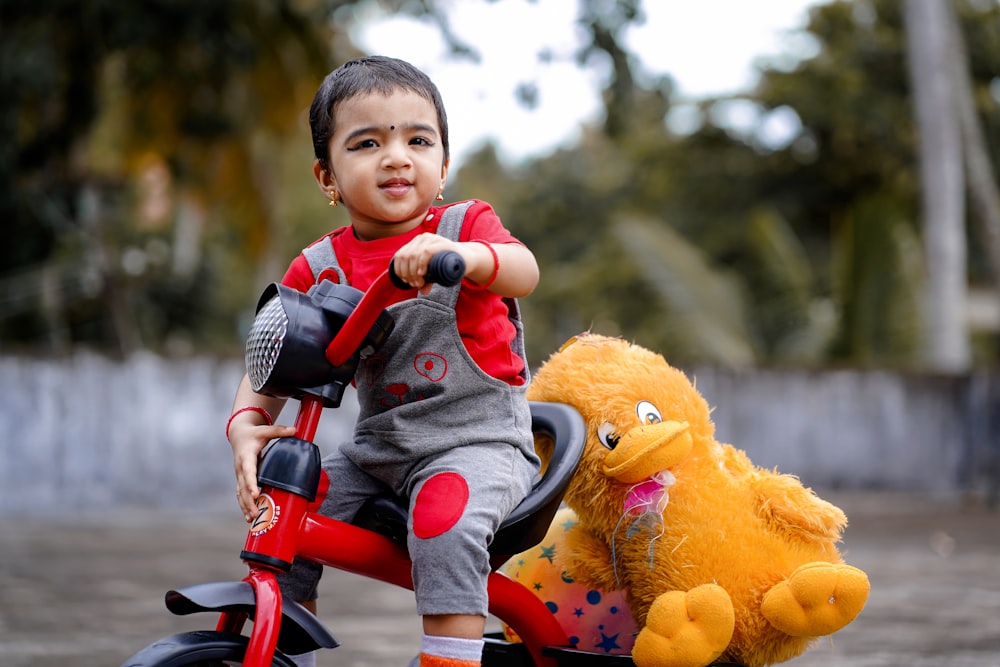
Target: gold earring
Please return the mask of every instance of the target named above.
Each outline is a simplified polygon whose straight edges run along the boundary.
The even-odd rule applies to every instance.
[[[435,198],[436,201],[443,201],[444,199],[443,194],[442,196],[443,187],[441,191],[440,189],[439,192]]]
[[[329,206],[334,207],[338,206],[338,201],[339,197],[338,193],[334,190],[331,195],[329,203]]]

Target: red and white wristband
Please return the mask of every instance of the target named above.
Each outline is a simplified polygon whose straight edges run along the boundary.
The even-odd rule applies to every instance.
[[[265,419],[268,426],[273,425],[273,418],[267,410],[261,407],[255,406],[247,406],[234,411],[226,423],[225,432],[226,438],[228,441],[230,427],[234,419],[239,415],[245,412],[255,412],[261,414]]]

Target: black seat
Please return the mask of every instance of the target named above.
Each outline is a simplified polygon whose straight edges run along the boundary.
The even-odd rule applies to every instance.
[[[574,408],[561,403],[531,402],[532,429],[535,434],[546,434],[552,439],[554,447],[551,460],[534,484],[531,492],[511,513],[500,526],[489,548],[492,559],[502,562],[507,557],[535,546],[542,540],[561,502],[569,482],[576,470],[583,452],[586,434],[583,419]],[[408,501],[390,493],[369,498],[355,516],[354,524],[387,536],[405,545]]]

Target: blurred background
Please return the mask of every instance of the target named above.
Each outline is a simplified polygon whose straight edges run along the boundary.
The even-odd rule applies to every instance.
[[[873,594],[863,619],[796,665],[992,665],[999,649],[1000,370],[1000,3],[996,0],[534,0],[0,0],[0,489],[0,661],[6,665],[113,664],[162,632],[162,589],[219,577],[222,560],[240,576],[238,549],[244,528],[234,506],[232,456],[223,432],[243,366],[243,343],[258,295],[305,245],[348,220],[314,186],[307,109],[321,78],[348,58],[377,52],[409,60],[436,79],[448,108],[454,155],[445,199],[486,199],[539,259],[543,281],[522,302],[530,362],[536,368],[569,337],[586,330],[635,340],[689,373],[712,406],[718,438],[745,450],[756,464],[790,473],[845,507],[851,520],[848,559],[873,574]],[[318,442],[328,448],[351,427],[355,409],[351,397],[324,421]],[[405,664],[370,656],[389,647],[409,655],[396,623],[350,665]],[[358,625],[356,604],[339,620]]]
[[[4,145],[0,157],[0,213],[7,240],[0,249],[0,352],[59,354],[81,347],[122,358],[141,350],[167,355],[237,353],[257,295],[304,245],[347,220],[328,210],[310,176],[311,154],[305,111],[321,78],[341,61],[372,50],[406,57],[449,82],[445,95],[459,145],[447,193],[450,199],[479,198],[492,202],[511,229],[535,250],[546,276],[525,306],[529,323],[529,349],[535,364],[583,328],[621,335],[666,353],[673,362],[747,366],[871,367],[958,372],[995,364],[998,357],[1000,237],[995,159],[1000,141],[1000,8],[991,0],[930,3],[936,18],[901,0],[781,3],[790,32],[759,56],[749,88],[706,97],[685,92],[667,70],[693,71],[683,54],[656,62],[657,42],[641,0],[534,3],[516,0],[338,2],[321,0],[170,2],[7,0],[0,11]],[[684,5],[652,2],[661,31],[676,23],[703,40],[739,33],[740,3],[716,2],[706,21],[684,24]],[[480,33],[499,33],[509,46],[508,63],[483,62]],[[488,116],[463,101],[486,92],[522,113]],[[541,137],[532,129],[554,113],[563,120],[558,137]],[[497,136],[528,136],[541,150],[497,143]],[[728,60],[725,44],[688,58]],[[486,128],[487,143],[469,145]],[[668,55],[669,35],[658,42]]]
[[[996,499],[1000,466],[1000,290],[1000,201],[996,163],[1000,146],[1000,4],[994,0],[781,0],[761,8],[737,2],[653,3],[636,0],[363,0],[6,1],[0,4],[0,121],[5,137],[0,154],[0,385],[4,459],[0,480],[16,491],[0,502],[0,512],[43,511],[229,497],[228,448],[221,433],[242,368],[242,345],[258,295],[308,243],[348,220],[342,210],[330,208],[312,180],[307,108],[322,77],[345,59],[374,52],[406,58],[437,79],[450,114],[455,148],[446,199],[486,199],[537,256],[544,279],[523,303],[530,361],[536,367],[569,337],[586,330],[635,340],[691,373],[713,407],[720,438],[746,449],[756,462],[793,471],[817,486],[958,491]]]

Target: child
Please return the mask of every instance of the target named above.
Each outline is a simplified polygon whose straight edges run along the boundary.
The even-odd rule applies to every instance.
[[[397,326],[379,353],[363,362],[356,376],[360,411],[353,438],[323,461],[332,490],[322,501],[319,512],[349,522],[365,498],[387,489],[409,499],[408,549],[412,560],[417,610],[423,621],[420,667],[479,666],[487,608],[488,544],[501,521],[527,495],[539,464],[534,452],[525,390],[528,379],[521,327],[514,298],[528,295],[538,283],[538,269],[533,254],[507,231],[488,204],[476,201],[438,206],[449,168],[448,125],[438,90],[426,75],[402,60],[371,56],[348,62],[326,77],[312,103],[310,118],[315,155],[313,175],[332,206],[343,205],[352,223],[320,238],[292,262],[282,282],[304,292],[322,276],[365,290],[393,259],[396,273],[410,286],[390,308]],[[254,393],[246,376],[238,389],[227,433],[233,449],[239,503],[248,520],[255,514],[257,457],[269,440],[295,434],[292,427],[271,424],[284,402]],[[467,263],[463,283],[451,288],[425,284],[423,277],[431,256],[448,249],[458,252]],[[316,588],[322,567],[297,560],[290,573],[280,578],[283,593],[315,610]],[[315,664],[314,653],[297,664]]]

